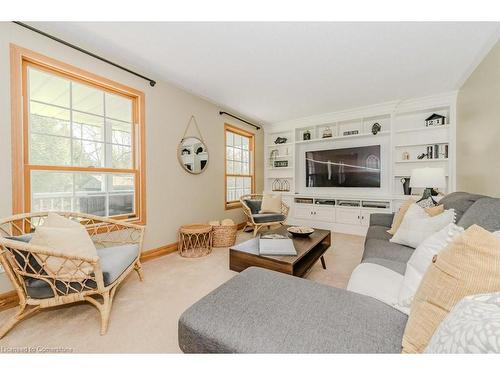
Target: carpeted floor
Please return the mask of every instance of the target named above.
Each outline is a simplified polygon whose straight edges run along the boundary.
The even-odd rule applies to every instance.
[[[0,347],[25,347],[66,348],[76,353],[88,352],[107,353],[115,352],[136,353],[180,353],[177,341],[177,321],[182,312],[192,304],[236,274],[229,270],[228,248],[216,248],[209,256],[196,259],[182,258],[176,253],[153,260],[144,264],[145,281],[141,283],[133,272],[115,296],[108,333],[104,336],[99,336],[99,320],[97,310],[89,304],[83,304],[41,312],[16,326],[4,339],[0,340]],[[317,282],[345,289],[352,271],[361,259],[364,237],[334,233],[332,239],[333,245],[325,254],[327,270],[323,270],[319,261],[314,265],[307,278]],[[14,313],[14,308],[0,313],[0,324]],[[246,233],[239,233],[238,243],[247,239],[251,236]]]

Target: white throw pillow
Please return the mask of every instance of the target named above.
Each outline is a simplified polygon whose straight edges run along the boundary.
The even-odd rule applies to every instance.
[[[435,233],[421,243],[413,253],[408,262],[402,285],[399,292],[398,303],[401,307],[409,309],[413,300],[415,294],[421,282],[424,275],[431,264],[434,256],[439,253],[464,232],[464,228],[460,227],[453,223],[449,223],[446,227]]]
[[[433,335],[424,353],[451,354],[480,353],[500,353],[500,293],[474,295],[466,297],[456,304],[455,306],[441,323]]]
[[[44,223],[36,229],[30,242],[31,245],[46,247],[56,252],[63,253],[70,256],[82,256],[92,258],[98,257],[96,248],[84,226],[78,223],[55,214],[50,214]],[[39,256],[39,263],[45,263],[44,268],[57,274],[60,279],[83,279],[88,278],[88,273],[92,270],[90,266],[78,267],[80,265],[70,261],[65,261],[60,258],[49,257],[46,262],[43,256]],[[78,268],[81,272],[77,272]]]
[[[272,213],[281,214],[281,207],[282,199],[280,195],[274,194],[267,194],[263,196],[262,203],[260,211],[261,214],[268,213]]]
[[[439,231],[451,223],[454,223],[455,219],[455,213],[453,209],[447,210],[441,214],[431,217],[425,212],[425,210],[416,204],[412,204],[409,209],[395,235],[389,240],[391,242],[400,244],[415,248],[433,234]]]
[[[408,314],[408,312],[399,308],[398,303],[398,294],[403,281],[403,276],[400,274],[390,269],[377,264],[367,263],[362,263],[354,269],[346,289],[350,291],[372,297],[405,313]]]

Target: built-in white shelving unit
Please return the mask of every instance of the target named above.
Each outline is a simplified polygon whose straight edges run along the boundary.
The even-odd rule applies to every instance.
[[[410,177],[413,168],[432,167],[442,167],[445,171],[447,187],[441,191],[445,194],[455,190],[456,151],[456,92],[421,98],[391,102],[346,111],[336,112],[274,124],[266,128],[265,143],[265,192],[271,192],[275,179],[287,180],[291,191],[281,192],[292,208],[291,219],[295,217],[295,208],[302,207],[294,201],[294,197],[302,197],[314,199],[347,199],[352,198],[361,200],[369,199],[381,202],[390,202],[390,207],[383,210],[395,210],[407,196],[403,195],[402,178]],[[306,188],[302,169],[303,165],[304,150],[315,150],[361,146],[370,144],[381,144],[381,154],[382,182],[380,189],[354,189],[342,188]],[[424,120],[435,113],[446,117],[446,124],[427,127]],[[376,135],[372,134],[372,125],[377,122],[382,128]],[[351,207],[335,207],[344,216]],[[286,143],[274,144],[277,137],[286,138]],[[366,224],[366,220],[362,220],[362,226]],[[412,193],[420,194],[415,189]],[[331,133],[331,137],[323,136]]]

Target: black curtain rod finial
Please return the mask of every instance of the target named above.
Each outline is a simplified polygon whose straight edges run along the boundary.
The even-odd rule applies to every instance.
[[[262,129],[261,128],[261,127],[250,122],[246,120],[234,115],[224,111],[219,111],[219,115],[226,115],[236,119],[249,125],[254,127],[258,130]]]

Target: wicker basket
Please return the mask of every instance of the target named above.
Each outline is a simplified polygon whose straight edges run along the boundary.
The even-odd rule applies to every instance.
[[[237,229],[237,224],[232,225],[216,225],[212,226],[213,230],[212,235],[212,247],[229,247],[234,245],[236,241]]]

